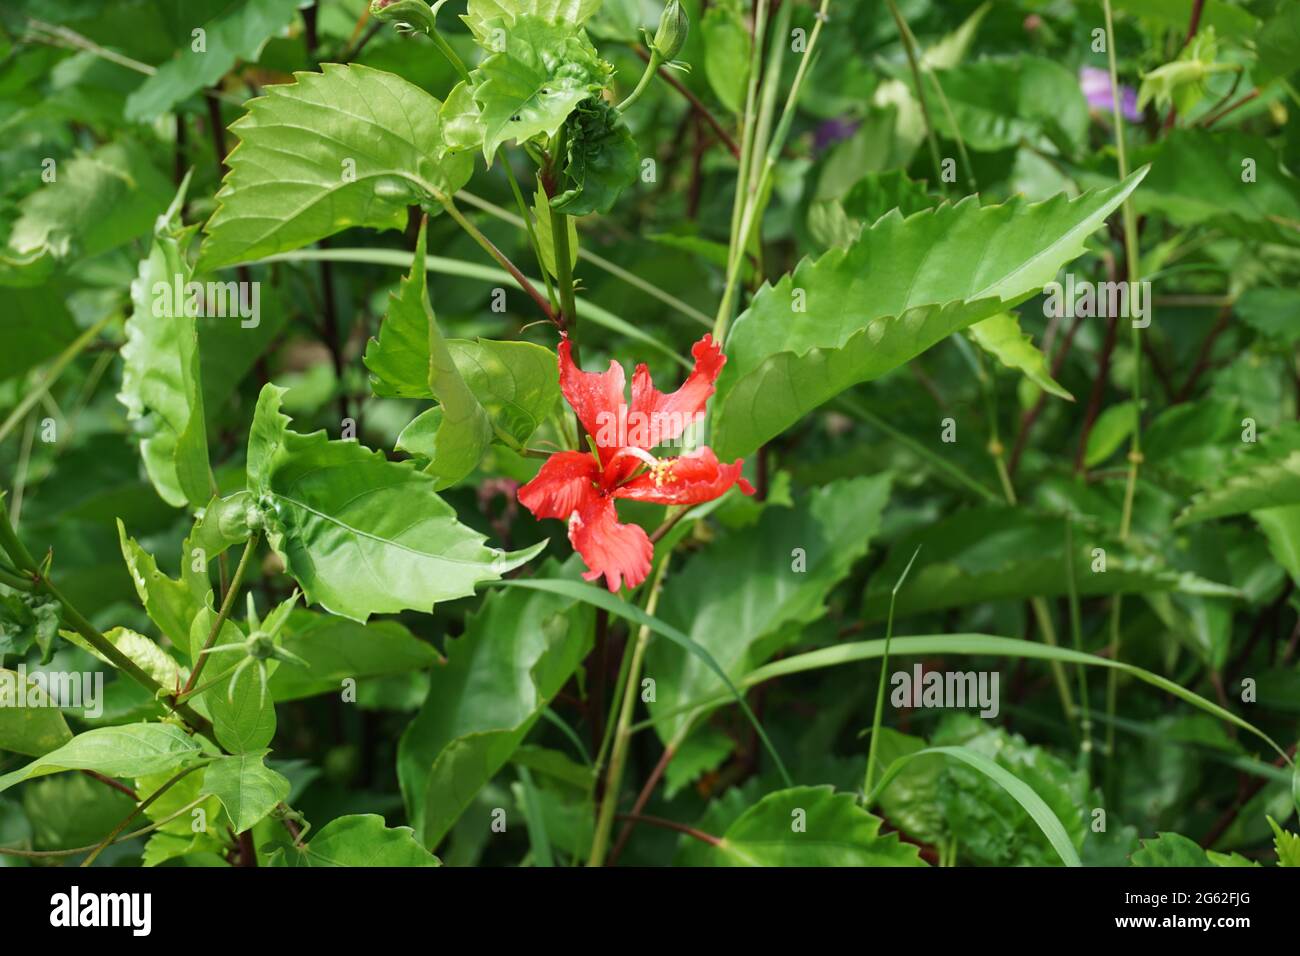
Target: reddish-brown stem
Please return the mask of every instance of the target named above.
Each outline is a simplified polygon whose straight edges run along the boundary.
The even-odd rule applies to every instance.
[[[707,122],[734,157],[739,158],[740,150],[734,139],[713,115],[706,105],[674,76],[666,66],[661,66],[658,71],[659,76],[682,95],[699,115]],[[643,46],[638,45],[633,48],[637,54],[648,63],[651,55]]]
[[[1233,103],[1223,108],[1217,112],[1203,119],[1201,122],[1202,127],[1208,128],[1212,126],[1221,119],[1245,104],[1257,98],[1260,94],[1260,90],[1257,88]]]
[[[138,801],[138,796],[136,792],[128,786],[106,775],[96,771],[84,769],[81,772],[85,775],[102,783],[124,794],[129,797],[134,801]]]
[[[1188,400],[1200,378],[1209,367],[1214,344],[1228,326],[1233,307],[1226,305],[1221,309],[1216,323],[1202,342],[1192,369],[1186,382],[1174,398],[1175,404]]]
[[[616,814],[615,819],[643,823],[682,833],[715,847],[720,847],[724,844],[721,839],[690,826],[666,819],[647,815]]]
[[[1108,322],[1106,334],[1098,360],[1098,366],[1090,395],[1075,461],[1075,472],[1083,472],[1088,438],[1099,413],[1108,376],[1112,354],[1115,346],[1118,322],[1118,317],[1112,316]]]
[[[641,790],[609,856],[607,865],[614,866],[630,838],[632,832],[642,812],[675,754],[676,750],[671,746],[665,748],[661,756]]]

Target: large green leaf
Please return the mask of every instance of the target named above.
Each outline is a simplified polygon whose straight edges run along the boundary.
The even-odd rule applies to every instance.
[[[171,724],[142,723],[116,727],[98,728],[83,732],[63,745],[20,768],[0,777],[0,793],[22,781],[67,770],[90,770],[116,777],[134,777],[177,769],[193,763],[203,755],[198,743],[180,728]]]
[[[283,30],[292,20],[303,0],[245,0],[226,3],[218,14],[202,24],[203,42],[201,49],[195,49],[196,38],[165,63],[126,99],[126,118],[135,121],[150,121],[201,89],[217,85],[223,76],[239,61],[255,62],[268,39]]]
[[[57,166],[54,179],[26,197],[19,206],[20,215],[9,236],[9,248],[20,256],[48,254],[59,260],[96,256],[148,233],[158,215],[165,209],[175,187],[155,168],[146,151],[129,142],[113,142],[88,155],[77,156]]]
[[[457,521],[456,512],[436,494],[436,480],[407,462],[395,463],[353,441],[330,441],[323,431],[304,436],[288,429],[289,419],[278,410],[285,390],[268,384],[261,393],[249,438],[248,489],[267,504],[268,539],[310,600],[352,620],[365,621],[371,614],[413,609],[429,611],[435,603],[472,594],[477,583],[495,579],[531,558],[545,543],[526,551],[507,553],[484,546],[484,536]]]
[[[449,196],[466,183],[472,171],[472,156],[449,154],[439,118],[440,102],[401,77],[359,65],[323,64],[321,73],[298,73],[295,83],[265,87],[265,95],[248,103],[248,112],[230,127],[242,140],[228,159],[230,170],[217,197],[219,206],[206,226],[199,267],[205,270],[301,247],[352,226],[399,229],[406,225],[408,204]]]
[[[409,816],[425,846],[435,847],[480,790],[508,760],[547,705],[584,658],[591,644],[593,615],[588,608],[567,597],[535,591],[513,589],[488,595],[479,613],[469,619],[465,634],[447,646],[448,664],[432,671],[429,693],[420,713],[402,735],[398,760],[399,777]],[[540,573],[556,573],[561,570],[550,562]],[[576,576],[576,559],[571,559],[572,571]]]
[[[1124,182],[1071,200],[1062,195],[1035,205],[1016,200],[982,208],[974,198],[904,218],[895,211],[864,230],[848,249],[832,249],[816,261],[805,260],[775,285],[765,285],[735,323],[727,343],[729,359],[720,379],[714,414],[716,451],[724,460],[747,454],[847,387],[884,375],[954,332],[1004,311],[1042,289],[1063,265],[1083,253],[1085,240],[1140,182],[1146,170],[1139,170]]]
[[[122,386],[117,398],[126,406],[128,419],[134,421],[147,474],[162,498],[174,506],[200,507],[210,499],[213,489],[208,456],[196,321],[197,307],[186,288],[193,274],[185,255],[193,231],[182,228],[176,219],[160,218],[148,257],[141,262],[138,276],[132,285],[132,313],[125,325],[126,341],[121,350],[123,361]],[[183,184],[172,209],[178,210],[186,191]]]
[[[517,19],[523,16],[532,16],[541,20],[574,28],[581,26],[602,6],[602,0],[468,0],[466,13],[461,19],[467,24],[478,41],[490,49],[492,23],[498,22],[505,27],[511,27]]]
[[[1022,600],[1031,596],[1059,597],[1069,593],[1064,518],[998,506],[984,506],[963,510],[901,538],[892,548],[889,558],[871,580],[862,612],[867,620],[883,620],[889,607],[892,587],[918,546],[923,550],[919,561],[897,594],[896,613],[900,616],[998,600]],[[1109,535],[1093,537],[1076,528],[1074,564],[1079,593],[1086,596],[1121,593],[1148,593],[1174,590],[1207,596],[1235,596],[1237,591],[1191,574],[1168,569],[1156,557],[1136,557],[1114,543]],[[1094,548],[1105,549],[1105,571],[1093,571]]]
[[[423,364],[422,377],[426,394],[438,399],[438,425],[427,471],[437,479],[437,488],[454,485],[474,470],[493,437],[491,419],[461,375],[439,327],[430,302],[425,267],[427,223],[422,222],[410,274],[400,283],[398,292],[390,296],[388,312],[381,327],[379,340],[372,340],[365,354],[366,365],[384,381],[392,381],[400,395],[404,383],[410,391],[412,365]]]
[[[31,684],[31,676],[0,668],[0,750],[36,757],[49,753],[68,742],[72,736],[61,710],[49,704],[48,698],[37,685]],[[20,688],[20,681],[27,681],[27,687]]]
[[[441,659],[432,645],[417,638],[401,623],[389,620],[371,621],[365,624],[300,609],[292,614],[281,632],[282,647],[305,661],[308,666],[287,666],[277,669],[269,682],[275,701],[285,701],[325,693],[341,693],[344,680],[408,673],[428,669]]]
[[[677,627],[707,650],[733,680],[759,665],[799,632],[799,627],[823,614],[825,598],[869,547],[890,492],[889,475],[841,480],[814,490],[794,507],[767,506],[758,522],[734,532],[690,560],[666,580],[659,610],[660,619]],[[655,641],[647,651],[645,674],[656,681],[656,700],[648,706],[654,715],[724,687],[720,679],[696,656],[669,642]],[[657,726],[665,740],[670,739],[685,721],[684,717]]]
[[[554,136],[577,105],[602,90],[612,71],[608,64],[601,60],[586,36],[568,25],[552,23],[531,15],[522,15],[506,28],[505,21],[491,21],[504,29],[504,48],[488,57],[474,72],[473,98],[480,105],[484,156],[490,165],[500,144],[512,140],[521,144],[538,135]]]
[[[265,766],[264,760],[267,750],[217,758],[204,769],[200,794],[212,794],[220,800],[237,834],[249,829],[262,819],[290,794],[290,782],[284,776]]]
[[[1136,161],[1150,163],[1151,170],[1143,188],[1133,198],[1139,213],[1161,212],[1179,226],[1210,224],[1247,238],[1267,238],[1295,243],[1300,240],[1300,182],[1287,170],[1277,151],[1265,138],[1236,131],[1212,132],[1199,128],[1177,129],[1156,144],[1138,151]]]
[[[880,834],[882,820],[860,807],[852,794],[836,793],[831,786],[792,788],[771,793],[743,813],[723,834],[720,844],[706,852],[708,866],[925,866],[915,845],[902,843],[896,834]]]
[[[427,867],[440,865],[438,860],[418,843],[410,827],[387,828],[383,817],[372,814],[356,814],[337,818],[320,829],[304,847],[285,846],[277,849],[268,861],[268,866],[283,867]]]

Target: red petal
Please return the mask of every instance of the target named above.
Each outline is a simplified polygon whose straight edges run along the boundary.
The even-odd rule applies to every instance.
[[[633,589],[649,574],[653,557],[653,547],[646,532],[638,525],[619,524],[613,498],[594,496],[585,501],[570,521],[569,539],[590,570],[582,576],[590,582],[604,575],[609,591],[617,593],[622,583]]]
[[[571,358],[571,344],[566,335],[558,345],[560,387],[566,399],[587,431],[595,440],[601,452],[602,464],[618,448],[621,428],[620,422],[626,418],[625,375],[623,368],[612,359],[606,373],[587,373],[578,368]]]
[[[707,334],[691,348],[696,365],[681,387],[675,392],[665,395],[654,388],[648,370],[644,364],[638,365],[633,375],[631,412],[629,419],[629,443],[649,449],[673,440],[703,415],[706,403],[715,391],[715,383],[726,360],[721,347]]]
[[[537,476],[518,490],[518,500],[539,519],[552,518],[567,520],[586,500],[597,496],[593,482],[599,478],[600,468],[592,454],[566,450],[552,455],[544,463]]]
[[[614,496],[665,505],[692,505],[712,500],[722,495],[734,484],[738,484],[744,493],[752,495],[755,491],[748,481],[741,476],[743,458],[731,464],[721,464],[710,447],[704,446],[678,458],[661,459],[663,470],[645,472],[613,491]]]

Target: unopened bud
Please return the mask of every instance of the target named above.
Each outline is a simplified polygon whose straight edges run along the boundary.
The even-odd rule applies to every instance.
[[[671,0],[663,11],[652,46],[664,61],[670,60],[684,47],[689,31],[689,18],[682,4],[677,0]]]

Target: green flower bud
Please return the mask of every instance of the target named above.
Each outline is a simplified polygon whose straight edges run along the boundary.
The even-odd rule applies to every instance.
[[[435,12],[425,0],[372,0],[370,7],[370,14],[380,21],[394,23],[399,32],[409,33],[418,30],[431,34],[435,31]]]
[[[689,31],[689,17],[679,0],[671,0],[663,11],[652,46],[663,60],[670,60],[684,47]]]

